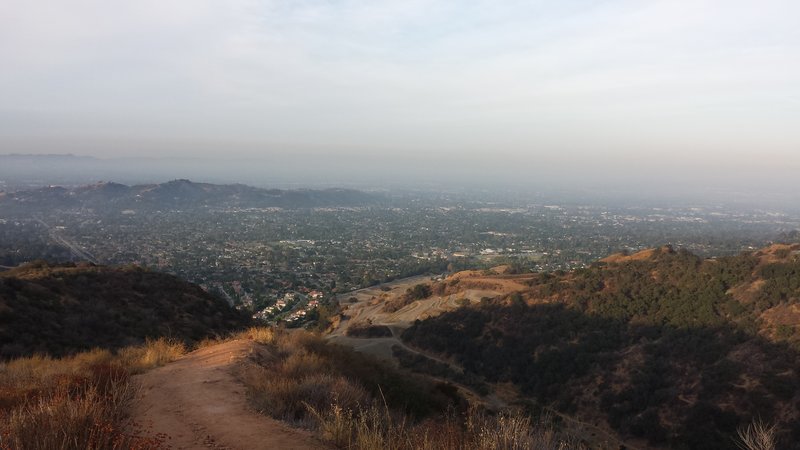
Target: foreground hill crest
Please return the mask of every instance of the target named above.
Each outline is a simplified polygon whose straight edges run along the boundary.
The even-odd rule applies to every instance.
[[[170,275],[148,271],[138,267],[107,267],[88,264],[49,265],[44,262],[36,262],[0,273],[0,360],[35,353],[43,353],[59,356],[97,347],[112,349],[142,343],[146,338],[169,337],[189,342],[224,333],[244,325],[248,319],[222,301],[207,293],[197,286]]]

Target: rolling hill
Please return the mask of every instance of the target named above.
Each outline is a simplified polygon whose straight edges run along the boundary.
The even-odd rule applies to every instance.
[[[223,301],[207,293],[197,286],[170,275],[146,271],[137,267],[104,267],[87,264],[50,266],[42,262],[36,262],[0,273],[0,360],[38,353],[61,356],[93,348],[113,349],[141,343],[146,339],[165,336],[187,342],[192,342],[240,328],[249,322],[248,318],[230,307]]]
[[[585,269],[568,273],[498,274],[475,272],[458,274],[431,286],[434,293],[449,297],[471,289],[495,290],[495,296],[415,322],[401,336],[408,346],[454,361],[470,374],[496,386],[512,384],[518,396],[539,408],[550,408],[649,446],[676,448],[733,448],[737,428],[756,420],[777,424],[783,448],[800,448],[800,244],[774,246],[732,257],[705,259],[666,246],[635,254],[615,254]]]
[[[111,182],[104,182],[73,188],[56,186],[2,193],[0,197],[0,206],[6,215],[39,212],[45,208],[68,210],[73,209],[87,209],[110,212],[128,210],[146,211],[207,208],[283,208],[340,207],[373,205],[383,200],[379,196],[351,189],[297,190],[263,189],[240,184],[224,185],[194,182],[181,179],[164,183],[129,186]]]

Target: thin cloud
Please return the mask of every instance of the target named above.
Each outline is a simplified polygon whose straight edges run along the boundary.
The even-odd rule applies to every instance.
[[[95,153],[114,154],[107,141],[129,142],[116,151],[185,154],[187,146],[175,142],[229,143],[226,153],[277,155],[287,147],[320,154],[348,149],[380,155],[398,151],[442,156],[507,154],[535,160],[556,152],[578,161],[599,151],[615,162],[638,153],[662,159],[677,154],[734,155],[744,165],[762,151],[796,162],[800,119],[800,36],[795,22],[800,6],[791,1],[704,1],[456,2],[423,0],[359,2],[233,0],[229,2],[187,0],[123,2],[26,0],[9,3],[0,17],[0,118],[0,146],[21,145],[52,154],[52,142],[69,142]],[[206,155],[214,156],[213,145],[206,145]]]

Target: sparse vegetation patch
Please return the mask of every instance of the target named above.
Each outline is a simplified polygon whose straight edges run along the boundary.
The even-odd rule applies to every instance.
[[[477,409],[463,409],[464,402],[450,389],[398,371],[378,361],[345,348],[326,343],[321,337],[297,329],[290,332],[273,331],[271,340],[240,375],[255,406],[270,416],[317,429],[325,439],[340,448],[365,450],[392,449],[402,450],[423,449],[561,449],[584,448],[571,437],[556,430],[549,420],[535,421],[520,412],[510,412],[491,416]]]
[[[130,375],[173,361],[183,354],[184,348],[182,344],[161,339],[149,341],[143,346],[127,348],[115,354],[107,350],[94,350],[59,359],[37,356],[16,359],[0,365],[0,450],[44,450],[61,449],[78,450],[133,449],[142,450],[166,448],[164,436],[145,437],[137,425],[129,420],[128,409],[134,398],[135,388]]]

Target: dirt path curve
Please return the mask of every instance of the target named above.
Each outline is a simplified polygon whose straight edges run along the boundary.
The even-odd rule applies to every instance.
[[[294,449],[301,450],[327,448],[325,444],[317,440],[309,432],[293,429],[282,423],[264,416],[251,409],[247,403],[245,386],[234,377],[233,370],[240,364],[245,364],[247,356],[254,352],[258,344],[245,340],[236,340],[197,350],[170,364],[135,377],[142,387],[132,410],[133,420],[150,434],[163,433],[170,436],[166,443],[175,449]]]

